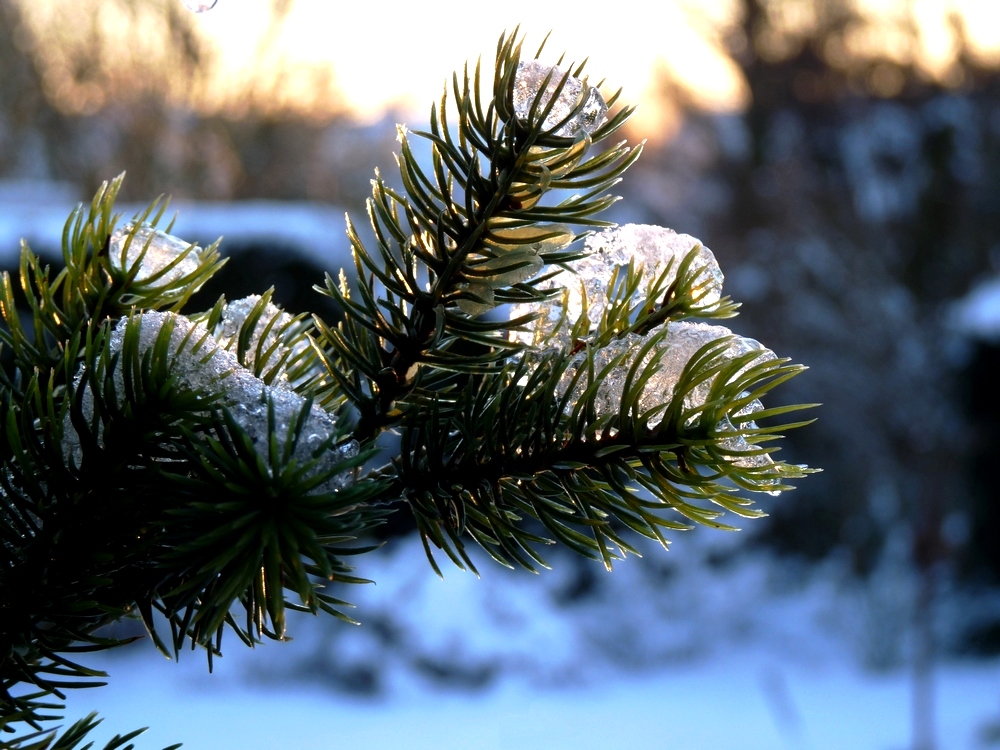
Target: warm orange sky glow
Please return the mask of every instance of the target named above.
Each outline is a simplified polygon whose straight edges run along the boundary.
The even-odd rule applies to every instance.
[[[282,30],[280,49],[299,62],[332,66],[336,83],[360,118],[374,119],[393,106],[409,117],[424,117],[449,73],[465,61],[482,57],[485,65],[490,66],[500,32],[519,24],[532,55],[548,31],[554,31],[547,48],[553,58],[565,50],[570,61],[588,58],[590,75],[606,78],[609,87],[624,87],[625,101],[646,100],[657,62],[689,80],[707,106],[736,106],[744,95],[734,65],[692,28],[680,2],[662,2],[651,15],[648,3],[625,2],[614,5],[586,2],[533,2],[522,6],[520,14],[499,19],[474,4],[435,0],[417,3],[385,0],[375,5],[366,3],[334,4],[326,0],[297,0]],[[252,58],[267,0],[220,0],[216,9],[198,19],[217,44],[231,71],[237,74]],[[637,112],[638,119],[653,128],[661,117],[652,105]]]
[[[633,123],[638,133],[656,140],[672,127],[670,106],[652,94],[663,72],[686,87],[697,105],[712,109],[732,109],[745,104],[745,88],[736,66],[725,55],[711,32],[735,23],[739,1],[725,0],[699,4],[692,0],[664,0],[655,4],[630,0],[609,3],[537,0],[514,7],[507,18],[473,4],[451,0],[381,0],[377,3],[335,3],[330,0],[295,0],[280,26],[272,26],[268,0],[219,0],[215,10],[194,17],[196,27],[216,53],[217,66],[205,91],[172,93],[202,109],[241,108],[231,92],[252,90],[261,73],[282,68],[281,85],[267,87],[269,100],[330,113],[345,105],[361,119],[372,121],[392,107],[412,122],[423,118],[451,70],[480,56],[489,67],[500,32],[520,24],[531,54],[548,31],[554,31],[547,48],[553,57],[565,50],[570,61],[590,57],[590,75],[606,78],[608,94],[621,85],[625,102],[641,104]],[[948,82],[958,46],[950,16],[962,18],[969,47],[978,58],[1000,64],[1000,0],[856,0],[857,5],[873,22],[847,36],[844,56],[879,53],[902,62],[913,61],[930,78]],[[74,0],[37,0],[24,5],[26,20],[35,29],[90,11]],[[781,29],[792,34],[809,26],[815,0],[786,0],[775,5]],[[341,99],[329,103],[325,88],[318,97],[317,76],[329,76]],[[138,43],[153,44],[157,30],[147,25]]]
[[[604,77],[612,87],[623,86],[625,101],[642,103],[633,124],[653,138],[669,116],[651,94],[659,67],[687,85],[699,105],[715,109],[737,108],[745,101],[745,90],[736,67],[704,31],[704,16],[716,24],[732,23],[739,4],[724,0],[702,5],[682,0],[668,0],[651,5],[628,0],[612,3],[537,0],[520,6],[520,14],[500,19],[475,4],[430,0],[419,3],[385,0],[376,3],[332,3],[327,0],[297,0],[282,30],[278,48],[298,63],[332,66],[337,86],[361,118],[376,118],[393,105],[409,117],[423,117],[430,102],[437,97],[446,74],[464,61],[481,57],[489,65],[499,32],[519,23],[532,52],[548,31],[554,31],[547,49],[554,55],[565,50],[572,61],[590,57],[590,74]],[[947,17],[956,12],[963,18],[971,49],[984,58],[1000,60],[1000,3],[993,0],[859,0],[859,8],[881,21],[851,41],[857,52],[888,49],[901,61],[909,55],[931,77],[944,80],[956,54],[956,41]],[[220,0],[215,10],[200,17],[198,22],[217,44],[233,75],[247,66],[264,29],[261,25],[267,0]],[[892,28],[906,23],[908,13],[917,27],[920,49],[894,49],[900,36]],[[790,28],[808,23],[808,2],[786,0],[781,11]],[[401,50],[416,50],[409,57]]]

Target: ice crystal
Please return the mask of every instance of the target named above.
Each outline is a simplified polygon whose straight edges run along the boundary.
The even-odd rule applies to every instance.
[[[153,277],[156,283],[166,285],[198,271],[200,248],[186,241],[145,225],[124,224],[111,235],[109,243],[109,255],[112,266],[126,273],[139,264],[134,280],[142,282]]]
[[[295,420],[305,405],[306,399],[287,389],[268,386],[239,363],[233,353],[223,348],[204,326],[178,314],[150,311],[132,317],[133,325],[139,324],[138,349],[141,355],[153,347],[164,325],[169,322],[173,325],[169,345],[171,360],[170,371],[178,389],[221,395],[220,404],[229,408],[235,420],[250,438],[258,454],[267,462],[270,436],[268,409],[268,398],[273,405],[274,415],[273,427],[279,446],[283,445]],[[301,464],[313,459],[316,451],[335,433],[337,419],[317,405],[311,405],[290,458]],[[314,472],[321,473],[358,454],[359,444],[352,440],[325,451]],[[65,438],[67,453],[79,464],[81,453],[78,435],[67,420]],[[121,352],[129,320],[123,317],[110,335],[111,354]],[[351,472],[342,472],[319,488],[324,491],[346,487],[352,480]],[[93,416],[93,396],[88,387],[83,396],[83,416],[89,423]],[[119,367],[113,374],[116,394],[124,393],[124,379]],[[76,379],[75,384],[78,389],[83,382],[82,372]]]
[[[750,453],[750,455],[735,455],[727,458],[736,465],[745,468],[765,467],[774,463],[767,453],[752,453],[757,448],[741,434],[734,434],[733,436],[724,438],[720,441],[720,448],[737,453]],[[724,416],[716,426],[716,431],[724,433],[735,433],[741,429],[756,430],[758,425],[752,420],[743,420],[737,418],[746,417],[763,410],[763,405],[759,399],[753,399],[744,407],[738,410],[731,415]],[[733,419],[737,419],[740,424],[734,424]]]
[[[511,339],[529,345],[538,345],[544,342],[565,346],[569,344],[570,329],[581,315],[586,301],[589,329],[593,329],[599,324],[607,306],[608,289],[616,268],[625,267],[632,261],[644,268],[642,283],[629,301],[630,306],[659,303],[663,300],[646,300],[650,283],[660,275],[666,274],[664,289],[669,288],[675,281],[686,256],[694,250],[695,256],[686,275],[692,282],[689,290],[697,310],[710,310],[720,302],[724,277],[713,253],[696,238],[654,225],[629,224],[598,232],[588,237],[585,244],[587,256],[570,264],[573,272],[562,271],[551,279],[539,285],[539,289],[566,288],[564,296],[542,303],[523,304],[513,307],[512,318],[539,311],[542,315],[529,331],[511,331]]]
[[[725,339],[725,345],[712,361],[730,361],[749,353],[757,351],[757,355],[730,377],[737,378],[750,367],[776,358],[774,354],[755,340],[734,335],[729,329],[722,326],[682,321],[667,324],[667,333],[663,340],[648,351],[643,362],[644,367],[656,362],[659,368],[646,384],[638,400],[640,413],[649,412],[649,426],[656,426],[662,420],[665,407],[675,399],[677,387],[688,365],[702,347]],[[654,333],[644,335],[628,334],[593,352],[594,378],[600,381],[595,398],[597,417],[619,412],[629,371],[640,351]],[[718,376],[713,375],[693,383],[692,387],[685,389],[682,406],[687,424],[696,424]],[[579,368],[586,364],[588,355],[583,351],[563,375],[557,392],[561,397],[568,391]],[[576,403],[588,386],[588,376],[585,372],[575,382],[571,403]],[[715,428],[720,431],[735,431],[731,420],[728,429],[724,424]],[[752,412],[742,410],[730,416],[739,417]]]
[[[605,122],[608,107],[598,89],[573,76],[566,76],[565,72],[554,66],[547,66],[536,60],[520,62],[515,76],[513,99],[515,115],[520,122],[529,126],[531,110],[537,97],[536,119],[546,108],[565,77],[565,82],[542,125],[543,130],[548,131],[559,126],[553,133],[558,136],[573,137],[579,132],[593,133]],[[584,94],[586,99],[581,110],[574,115],[574,111],[579,105]]]
[[[285,342],[295,323],[294,317],[269,301],[263,308],[250,336],[242,364],[251,371],[255,370],[258,354],[266,358],[264,373],[271,375],[270,386],[291,390],[289,372],[309,351],[309,341],[303,336],[293,337],[290,345]],[[224,350],[236,353],[242,328],[261,299],[258,294],[227,302],[220,321],[212,332]]]

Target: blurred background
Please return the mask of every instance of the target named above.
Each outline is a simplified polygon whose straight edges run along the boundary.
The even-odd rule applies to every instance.
[[[379,584],[349,593],[362,627],[302,619],[291,623],[295,644],[266,646],[248,657],[234,646],[210,679],[196,654],[180,668],[152,669],[148,644],[102,658],[112,673],[111,687],[72,696],[71,707],[105,712],[116,730],[149,723],[163,742],[185,740],[185,747],[346,747],[362,740],[377,747],[596,747],[625,739],[637,747],[1000,748],[1000,507],[994,469],[1000,458],[1000,6],[995,0],[669,0],[656,4],[540,3],[494,10],[439,0],[342,5],[319,0],[221,0],[210,13],[190,14],[180,0],[0,0],[0,266],[15,268],[20,237],[55,263],[65,215],[104,181],[126,169],[125,208],[170,192],[180,213],[175,233],[194,242],[226,237],[221,249],[234,258],[202,299],[234,298],[273,286],[286,309],[338,315],[311,287],[348,262],[344,211],[361,223],[374,167],[391,174],[396,121],[420,128],[450,71],[480,56],[489,67],[499,32],[520,23],[532,50],[552,28],[551,58],[565,50],[639,109],[626,136],[648,145],[622,184],[614,221],[662,224],[701,238],[715,253],[743,313],[730,327],[811,368],[779,394],[788,402],[823,402],[817,424],[788,436],[787,460],[824,468],[794,491],[765,501],[770,516],[735,535],[694,531],[607,574],[595,564],[553,552],[553,572],[535,578],[483,566],[483,581],[454,570],[434,578],[403,512],[385,530],[386,548],[359,560],[359,572]]]

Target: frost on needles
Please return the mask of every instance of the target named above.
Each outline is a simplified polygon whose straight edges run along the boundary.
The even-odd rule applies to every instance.
[[[188,301],[224,262],[217,249],[173,236],[161,202],[125,222],[112,211],[121,178],[101,188],[91,204],[73,211],[64,233],[63,269],[52,272],[24,245],[18,289],[6,274],[0,292],[5,357],[0,377],[2,533],[0,552],[0,729],[42,728],[63,690],[92,684],[95,673],[67,656],[72,650],[114,647],[99,628],[122,617],[139,617],[159,650],[174,655],[188,642],[217,657],[226,631],[245,643],[284,638],[287,609],[345,615],[347,584],[362,583],[347,560],[376,549],[370,533],[390,512],[412,513],[433,568],[438,550],[460,567],[476,569],[467,547],[472,542],[501,564],[538,570],[547,545],[560,544],[608,566],[631,551],[635,533],[667,543],[665,532],[700,524],[731,529],[724,516],[757,517],[755,498],[787,490],[810,469],[781,461],[777,443],[799,405],[781,405],[770,391],[805,369],[717,323],[737,314],[714,254],[695,238],[657,226],[611,224],[601,215],[616,202],[612,189],[642,150],[616,137],[632,112],[575,66],[524,57],[517,34],[501,36],[492,74],[477,64],[452,78],[423,133],[400,127],[399,190],[376,173],[367,211],[373,240],[367,244],[348,220],[355,268],[327,277],[320,290],[337,301],[345,314],[338,322],[282,311],[269,291],[192,312]],[[397,452],[386,457],[380,434],[398,433]],[[411,147],[414,138],[430,146],[426,159]],[[70,731],[86,735],[89,719]]]

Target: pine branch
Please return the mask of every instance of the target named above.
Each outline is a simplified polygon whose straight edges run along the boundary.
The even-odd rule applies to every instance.
[[[124,644],[99,636],[103,624],[138,617],[161,652],[176,655],[186,643],[204,648],[210,667],[227,629],[246,644],[285,637],[286,610],[327,613],[347,622],[346,603],[323,587],[361,583],[346,558],[375,549],[361,540],[399,503],[411,508],[433,569],[432,544],[459,566],[475,569],[465,544],[473,540],[502,565],[543,568],[540,547],[558,543],[609,567],[634,549],[631,533],[668,543],[666,533],[699,524],[729,530],[726,513],[749,519],[763,514],[753,497],[783,492],[812,469],[779,461],[776,440],[808,421],[786,422],[787,415],[813,405],[763,406],[773,389],[806,369],[710,321],[735,317],[738,305],[722,294],[723,276],[714,257],[697,239],[655,226],[613,227],[598,216],[617,200],[610,192],[642,149],[621,143],[596,148],[619,130],[630,114],[582,78],[583,65],[562,69],[523,59],[517,34],[500,36],[489,100],[480,66],[454,76],[422,133],[399,129],[401,192],[376,175],[367,214],[375,240],[369,249],[348,221],[357,278],[353,289],[343,271],[319,290],[339,301],[347,317],[337,326],[286,313],[272,303],[272,290],[190,314],[182,309],[222,263],[215,244],[203,249],[158,229],[168,204],[159,200],[124,225],[112,210],[121,176],[70,215],[63,237],[64,268],[54,275],[23,245],[19,288],[31,322],[22,325],[11,275],[0,280],[0,343],[11,355],[0,376],[0,730],[26,723],[40,732],[14,740],[17,748],[74,748],[96,723],[90,716],[60,736],[41,731],[41,723],[57,718],[66,689],[100,685],[104,675],[67,656]],[[361,475],[378,453],[374,438],[393,427],[401,432],[400,452],[388,465]],[[429,164],[416,157],[412,137],[430,144]],[[136,733],[113,739],[108,748],[124,746]]]
[[[87,737],[103,720],[97,718],[97,713],[93,713],[75,723],[61,733],[56,730],[41,730],[25,735],[19,736],[3,745],[10,750],[76,750]],[[147,730],[143,728],[123,735],[116,735],[103,746],[103,750],[133,750],[135,746],[130,742]],[[182,746],[178,743],[164,748],[164,750],[176,750]],[[79,750],[90,750],[93,746],[92,741]],[[0,728],[4,727],[0,720]]]
[[[531,289],[531,279],[544,265],[563,262],[573,255],[561,252],[577,238],[571,226],[599,226],[607,224],[593,217],[617,200],[606,193],[641,152],[620,143],[587,160],[590,147],[616,133],[632,111],[626,107],[591,133],[581,129],[573,138],[558,135],[559,128],[582,112],[586,96],[564,118],[553,125],[545,122],[570,78],[564,74],[546,105],[536,98],[526,122],[516,115],[512,97],[522,47],[515,34],[499,39],[492,101],[484,108],[480,97],[481,67],[453,78],[452,90],[458,112],[457,133],[449,129],[447,92],[431,113],[430,130],[413,134],[431,143],[432,172],[426,173],[411,149],[408,130],[400,128],[401,152],[397,159],[405,194],[397,193],[377,174],[368,213],[376,239],[375,255],[366,249],[353,225],[349,226],[359,284],[357,299],[342,280],[339,284],[328,276],[325,291],[345,308],[349,323],[336,330],[320,326],[324,341],[333,349],[335,361],[356,371],[357,382],[349,391],[360,416],[354,435],[363,440],[398,422],[412,405],[410,395],[420,384],[425,367],[453,372],[487,372],[510,352],[503,322],[491,322],[478,317],[494,306],[511,300],[508,288]],[[586,190],[548,206],[541,200],[555,190]],[[477,344],[476,353],[455,350],[459,341]]]
[[[104,625],[128,616],[140,616],[160,650],[177,652],[186,640],[204,647],[211,663],[227,627],[248,645],[261,637],[283,638],[286,608],[326,612],[345,620],[346,602],[320,591],[331,584],[360,583],[343,558],[372,548],[350,544],[386,515],[374,505],[387,483],[376,479],[353,481],[353,474],[369,457],[312,398],[311,390],[326,390],[325,403],[336,403],[305,320],[285,314],[270,303],[270,295],[217,306],[196,318],[213,326],[211,330],[185,317],[155,310],[179,307],[221,265],[214,247],[204,251],[153,229],[163,212],[149,209],[119,229],[111,207],[121,179],[100,190],[88,212],[75,210],[64,233],[66,266],[53,280],[26,246],[22,249],[22,288],[33,318],[31,328],[21,327],[10,277],[3,278],[2,311],[8,327],[0,335],[15,355],[0,391],[0,414],[6,439],[0,445],[0,542],[0,712],[5,730],[22,721],[36,727],[56,717],[66,689],[101,685],[103,675],[63,656],[75,650],[112,648],[126,642],[94,635]],[[167,620],[169,648],[153,626],[154,610]],[[245,625],[233,617],[236,607],[245,611]],[[15,692],[24,684],[36,687],[30,695]]]
[[[755,364],[751,353],[727,362],[718,343],[703,347],[690,362],[671,403],[644,410],[641,400],[660,363],[646,356],[662,345],[669,331],[663,329],[636,351],[624,350],[601,367],[596,361],[598,348],[579,355],[551,349],[534,362],[530,357],[510,361],[502,370],[465,389],[451,404],[437,399],[405,423],[398,471],[398,490],[408,499],[424,539],[441,548],[458,566],[474,568],[461,537],[468,535],[505,566],[515,562],[531,570],[544,563],[534,546],[559,542],[610,567],[613,561],[634,550],[621,535],[623,528],[667,544],[661,529],[683,530],[694,522],[722,529],[731,528],[717,520],[727,511],[749,519],[763,514],[738,489],[774,493],[792,488],[786,482],[809,472],[805,468],[769,461],[773,449],[761,444],[802,423],[759,428],[740,426],[723,434],[716,426],[803,369],[781,359]],[[614,411],[604,411],[599,404],[601,386],[624,366],[628,372]],[[710,379],[714,383],[706,401],[688,409],[681,406],[693,391]],[[753,415],[774,416],[805,407],[795,405]],[[743,437],[751,448],[736,450],[725,443]]]

